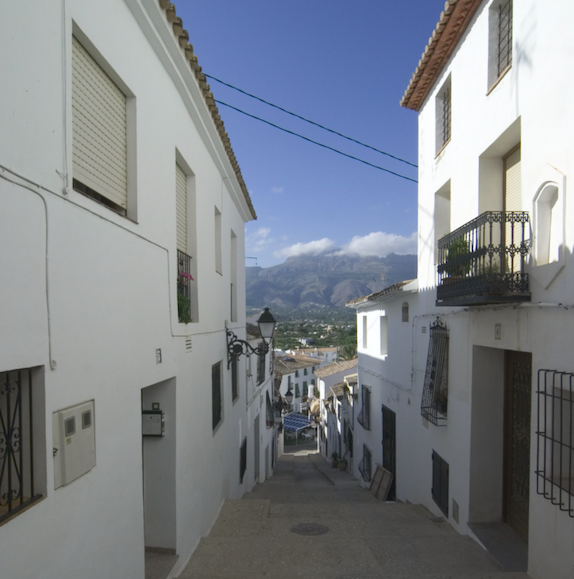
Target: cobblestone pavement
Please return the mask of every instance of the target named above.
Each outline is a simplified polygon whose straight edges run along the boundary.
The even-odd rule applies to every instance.
[[[379,579],[530,579],[526,573],[505,572],[491,555],[470,538],[457,534],[446,522],[433,516],[424,507],[407,504],[381,502],[360,486],[350,474],[335,469],[320,455],[302,451],[281,457],[270,480],[258,485],[241,500],[226,502],[209,536],[202,541],[181,576],[185,579]]]

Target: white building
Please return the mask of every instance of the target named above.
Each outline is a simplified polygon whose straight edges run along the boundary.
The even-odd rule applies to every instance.
[[[313,390],[316,384],[316,379],[314,373],[319,364],[316,359],[304,356],[279,356],[275,355],[274,364],[275,375],[277,380],[280,381],[279,392],[281,397],[285,397],[289,390],[293,393],[292,412],[298,412],[308,408],[308,399],[313,396]]]
[[[376,413],[380,402],[392,413],[387,421],[395,424],[396,498],[420,504],[443,516],[462,534],[469,534],[489,548],[494,540],[503,552],[518,535],[522,541],[529,575],[538,579],[572,578],[574,529],[574,443],[572,439],[574,367],[572,349],[574,295],[572,253],[573,210],[567,202],[566,178],[574,171],[573,145],[574,117],[569,101],[557,97],[574,93],[574,81],[568,72],[574,52],[574,5],[559,1],[449,0],[401,103],[419,112],[419,192],[418,295],[410,299],[410,321],[401,327],[403,295],[378,306],[365,304],[358,308],[359,346],[365,330],[368,344],[382,332],[376,319],[388,316],[388,352],[385,359],[359,348],[359,377],[362,385],[371,379],[369,372],[378,374]]]
[[[0,115],[0,258],[2,277],[0,292],[0,411],[2,415],[0,458],[6,466],[0,475],[0,574],[7,579],[106,578],[144,579],[145,547],[159,548],[179,556],[174,573],[183,568],[202,536],[208,533],[225,498],[238,498],[271,472],[273,435],[266,419],[266,396],[271,388],[270,373],[253,385],[247,378],[246,357],[228,368],[226,326],[245,339],[244,223],[256,216],[213,98],[174,6],[165,0],[68,0],[4,4],[0,10],[0,41],[2,85]]]

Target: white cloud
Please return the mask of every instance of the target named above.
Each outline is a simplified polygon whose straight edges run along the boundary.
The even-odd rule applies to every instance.
[[[338,254],[359,254],[360,256],[375,255],[379,257],[385,257],[392,252],[400,255],[413,254],[417,254],[417,239],[416,232],[409,237],[404,237],[399,235],[380,232],[374,232],[364,236],[354,236],[351,241],[342,247]]]
[[[271,232],[270,228],[261,227],[246,237],[246,246],[252,251],[260,251],[268,244],[273,242],[273,239],[269,237]]]
[[[284,189],[284,187],[273,187],[272,186],[271,191],[276,194],[280,194],[283,193]]]
[[[310,254],[315,255],[333,250],[335,247],[335,243],[331,240],[327,238],[313,241],[306,243],[298,243],[274,252],[275,257],[282,257],[286,258],[304,254]]]

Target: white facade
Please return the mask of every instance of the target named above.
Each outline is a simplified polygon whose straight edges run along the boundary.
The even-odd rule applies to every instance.
[[[455,529],[480,541],[480,524],[508,523],[527,543],[529,575],[538,579],[565,579],[572,576],[574,531],[572,446],[568,428],[574,418],[569,383],[573,372],[572,351],[574,289],[572,255],[573,212],[567,201],[566,177],[574,171],[572,140],[574,117],[570,103],[555,97],[573,93],[574,83],[568,71],[574,46],[570,29],[574,21],[574,7],[567,3],[527,0],[510,4],[510,21],[507,2],[449,2],[402,104],[419,111],[419,194],[418,295],[411,300],[411,320],[402,327],[400,322],[402,297],[398,294],[387,304],[355,304],[358,310],[359,374],[361,384],[373,379],[371,406],[377,416],[383,403],[395,413],[396,497],[423,505],[437,515],[445,516]],[[473,220],[486,212],[496,212],[482,219],[500,232],[493,246],[505,262],[488,271],[484,259],[488,246]],[[436,317],[448,331],[446,372],[433,374],[441,359],[428,343]],[[440,254],[437,242],[452,232],[448,240],[464,239],[467,255],[457,269],[448,263],[447,248],[455,256],[453,240]],[[494,63],[501,29],[511,43],[511,59],[497,71]],[[389,335],[387,358],[379,353],[377,317],[388,315]],[[425,387],[433,400],[434,421],[421,416]],[[374,432],[375,462],[384,461],[379,432]],[[505,211],[520,217],[513,232]],[[362,316],[366,317],[367,342],[362,349]],[[527,292],[507,282],[526,279]],[[438,405],[445,384],[448,394],[447,406]],[[459,26],[459,44],[448,46]],[[525,264],[510,255],[522,249]],[[554,399],[560,401],[562,410],[549,410]],[[369,441],[373,431],[354,436]],[[492,280],[505,282],[502,291]],[[477,282],[491,284],[477,290]]]
[[[269,372],[262,384],[249,385],[245,357],[238,364],[238,398],[232,399],[231,373],[227,367],[226,325],[245,339],[244,223],[255,216],[232,155],[224,144],[193,56],[170,3],[133,0],[67,1],[4,5],[0,12],[0,50],[11,57],[0,64],[3,86],[0,111],[0,261],[3,281],[0,291],[0,375],[19,369],[32,369],[35,485],[39,500],[0,526],[1,575],[6,578],[119,577],[144,579],[145,546],[167,548],[180,555],[175,572],[182,569],[203,535],[208,533],[225,498],[237,498],[270,473],[273,430],[266,428],[266,391],[272,392]],[[126,216],[75,190],[73,179],[79,177],[73,87],[78,73],[73,68],[73,36],[125,98],[127,154]],[[73,437],[65,438],[54,458],[52,449],[60,434],[53,413],[93,400],[91,433],[95,433],[95,467],[56,489],[62,454]],[[191,257],[191,324],[178,323],[178,267],[176,231],[176,163],[185,175],[187,190],[187,252]],[[165,413],[165,437],[142,437],[142,410],[151,410],[156,403]],[[213,427],[213,408],[217,374],[220,378],[221,409],[219,423]],[[240,446],[247,438],[246,473],[240,484]],[[8,508],[0,505],[0,517]]]

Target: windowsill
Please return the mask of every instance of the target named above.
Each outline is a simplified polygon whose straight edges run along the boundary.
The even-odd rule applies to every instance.
[[[491,93],[498,85],[506,75],[511,68],[512,68],[512,63],[505,68],[494,82],[487,91],[486,96],[489,96]]]
[[[436,154],[435,156],[435,160],[437,160],[443,153],[445,149],[451,141],[452,137],[449,137],[449,138],[442,146]]]
[[[81,195],[85,198],[89,199],[113,214],[118,216],[137,225],[139,224],[138,221],[134,219],[127,214],[127,210],[116,205],[111,202],[104,202],[97,197],[105,198],[96,193],[92,194],[84,191],[74,186],[73,191]]]

